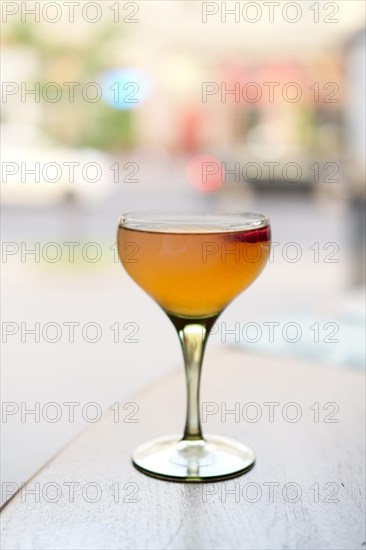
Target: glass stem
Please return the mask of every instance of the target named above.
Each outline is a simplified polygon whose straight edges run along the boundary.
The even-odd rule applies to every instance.
[[[198,441],[203,439],[200,414],[200,383],[202,364],[205,348],[211,328],[219,315],[215,315],[214,317],[198,319],[186,319],[170,316],[171,319],[177,331],[182,347],[185,365],[187,396],[187,409],[186,422],[183,439],[187,441]]]

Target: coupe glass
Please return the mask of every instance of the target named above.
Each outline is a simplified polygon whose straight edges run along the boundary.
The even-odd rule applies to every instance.
[[[197,482],[229,478],[242,474],[253,466],[255,459],[253,451],[244,444],[221,436],[203,435],[201,427],[199,393],[201,369],[204,351],[211,328],[226,306],[256,279],[266,264],[270,250],[270,228],[268,219],[264,214],[215,212],[207,214],[152,212],[124,214],[120,219],[118,231],[118,247],[120,260],[131,278],[161,306],[176,328],[182,347],[185,365],[187,392],[187,410],[186,423],[183,436],[173,435],[157,438],[142,444],[135,449],[132,459],[135,467],[146,474],[168,480]]]

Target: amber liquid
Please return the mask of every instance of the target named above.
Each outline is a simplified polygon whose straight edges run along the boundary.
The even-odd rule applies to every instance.
[[[169,315],[187,318],[203,318],[217,315],[239,294],[255,280],[263,269],[268,259],[270,248],[270,227],[237,231],[228,231],[213,227],[202,228],[188,227],[176,229],[172,227],[150,230],[142,230],[132,229],[121,226],[118,232],[118,248],[121,261],[125,269],[138,285],[153,297]]]

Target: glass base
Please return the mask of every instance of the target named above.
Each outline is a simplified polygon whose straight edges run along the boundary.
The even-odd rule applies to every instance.
[[[179,435],[170,435],[151,440],[138,446],[133,453],[132,460],[135,467],[147,475],[173,481],[200,482],[215,480],[222,480],[240,475],[252,468],[255,461],[255,454],[248,446],[236,441],[222,436],[205,436],[204,440],[193,441],[183,440]]]

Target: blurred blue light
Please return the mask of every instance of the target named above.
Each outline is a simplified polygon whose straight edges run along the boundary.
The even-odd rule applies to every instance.
[[[150,76],[142,70],[130,68],[126,69],[118,68],[105,71],[101,76],[100,83],[102,90],[102,97],[105,102],[114,109],[125,110],[135,109],[145,101],[150,95],[152,88],[152,80]]]

